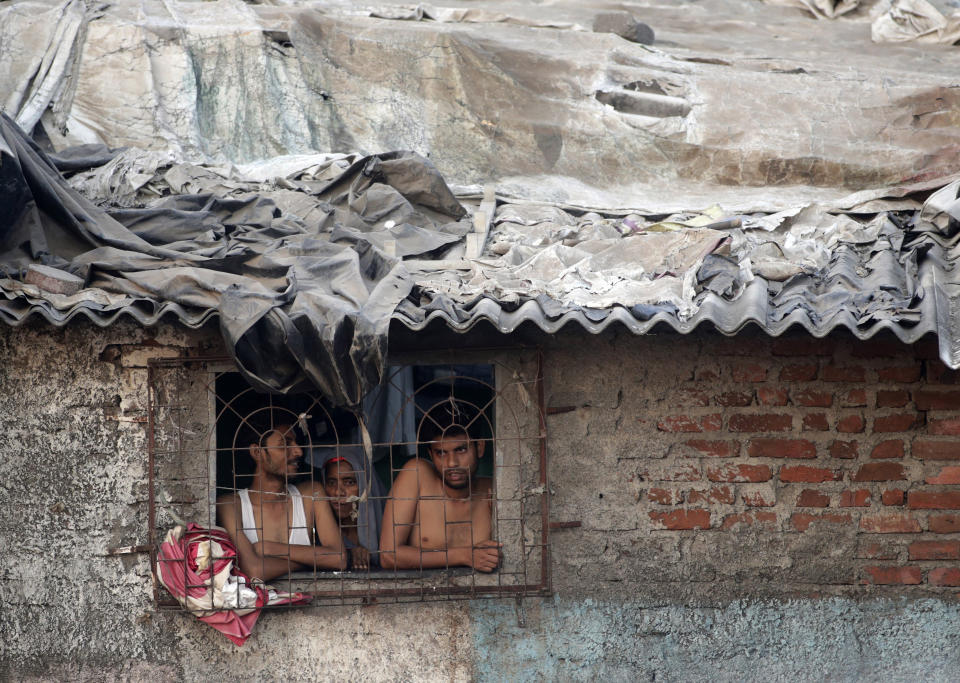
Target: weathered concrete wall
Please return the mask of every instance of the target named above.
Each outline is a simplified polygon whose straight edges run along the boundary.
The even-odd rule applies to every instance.
[[[594,340],[589,355],[575,342],[551,354],[547,404],[556,414],[549,418],[554,520],[582,520],[583,527],[554,534],[555,585],[561,592],[590,590],[601,596],[620,595],[629,584],[631,594],[680,602],[763,596],[826,595],[934,595],[952,599],[960,580],[960,469],[955,462],[960,456],[957,377],[936,360],[935,344],[912,347],[892,341],[862,343],[841,335],[823,340],[802,336],[776,339],[748,334],[730,340],[716,336],[620,337]]]
[[[554,598],[510,600],[298,609],[264,614],[243,649],[181,612],[154,610],[146,555],[109,556],[107,548],[145,542],[146,522],[146,359],[193,349],[217,350],[216,329],[190,333],[170,325],[148,332],[126,322],[104,331],[82,322],[61,330],[40,324],[0,332],[0,679],[293,679],[361,677],[378,680],[650,679],[671,680],[841,679],[950,680],[960,668],[955,575],[960,571],[952,457],[952,379],[922,347],[780,340],[749,335],[730,341],[712,335],[647,337],[569,335],[547,343],[547,406],[568,409],[548,417],[552,520],[583,522],[583,527],[553,532]]]

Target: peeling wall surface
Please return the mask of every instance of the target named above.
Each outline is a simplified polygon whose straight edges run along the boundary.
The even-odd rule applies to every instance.
[[[952,680],[959,669],[960,493],[956,375],[940,366],[933,345],[832,338],[694,335],[563,334],[545,341],[551,519],[583,524],[552,531],[552,596],[537,598],[305,608],[264,614],[243,649],[180,611],[156,611],[152,601],[149,560],[145,554],[108,555],[108,548],[144,543],[147,525],[146,364],[148,358],[217,350],[217,330],[188,331],[167,324],[148,330],[123,322],[105,331],[85,323],[58,329],[39,324],[0,329],[0,403],[0,680],[372,679],[377,680],[862,680]]]

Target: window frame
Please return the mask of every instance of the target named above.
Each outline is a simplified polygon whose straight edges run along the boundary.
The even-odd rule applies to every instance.
[[[525,456],[519,455],[522,449],[518,444],[515,462],[498,462],[504,457],[497,446],[504,437],[499,406],[495,408],[494,434],[491,439],[491,456],[494,460],[494,511],[491,519],[496,537],[501,538],[499,504],[513,501],[501,496],[502,479],[498,472],[507,467],[515,467],[518,472],[514,492],[522,499],[533,495],[540,499],[535,512],[524,512],[523,501],[519,506],[519,520],[503,518],[519,524],[518,541],[504,549],[517,552],[523,571],[509,574],[521,576],[517,583],[503,583],[498,576],[505,566],[491,574],[484,574],[467,567],[386,571],[374,582],[369,575],[355,576],[353,572],[313,572],[310,576],[311,585],[308,589],[292,585],[299,580],[296,574],[270,582],[282,589],[300,591],[313,595],[315,605],[367,604],[389,600],[396,602],[504,597],[547,596],[552,592],[550,548],[549,497],[547,465],[547,439],[543,379],[543,351],[538,347],[511,346],[476,349],[423,349],[390,354],[389,366],[470,365],[492,365],[494,369],[493,401],[502,401],[508,388],[514,386],[521,388],[522,415],[538,433],[534,435],[517,435],[516,442],[533,441]],[[225,372],[238,372],[230,357],[219,355],[195,355],[175,358],[155,358],[148,361],[148,531],[151,565],[155,568],[161,535],[158,526],[158,510],[163,504],[158,498],[158,415],[162,405],[159,388],[163,373],[179,370],[200,374],[207,392],[206,451],[207,492],[205,509],[209,520],[216,520],[217,477],[216,408],[216,377]],[[153,598],[157,608],[182,608],[175,600],[163,597],[164,589],[153,572]],[[527,476],[536,486],[524,486],[523,465],[528,462],[537,466]],[[184,453],[182,440],[177,440],[178,458],[188,458],[200,449]],[[338,588],[319,590],[325,582],[339,580]],[[346,582],[367,583],[366,587],[345,589]],[[539,528],[528,528],[523,521],[529,516]],[[528,575],[526,559],[532,557],[534,566]],[[405,584],[372,587],[375,582]],[[526,380],[520,372],[525,369],[533,375]]]

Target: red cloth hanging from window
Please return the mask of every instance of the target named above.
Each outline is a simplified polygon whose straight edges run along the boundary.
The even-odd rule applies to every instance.
[[[307,604],[312,598],[306,594],[277,591],[257,581],[252,582],[237,568],[237,551],[225,530],[217,527],[206,529],[190,522],[185,529],[180,525],[170,531],[158,550],[156,572],[157,578],[167,589],[191,614],[219,631],[236,644],[241,647],[250,635],[262,607],[286,604]]]

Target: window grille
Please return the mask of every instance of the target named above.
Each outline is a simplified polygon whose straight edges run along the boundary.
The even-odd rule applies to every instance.
[[[550,594],[548,497],[541,355],[536,349],[510,349],[479,352],[437,352],[393,359],[384,383],[364,400],[364,409],[355,413],[333,409],[318,395],[273,396],[255,391],[244,383],[228,359],[216,357],[156,359],[149,363],[148,455],[149,459],[149,518],[152,561],[156,562],[158,545],[173,526],[190,522],[209,528],[218,524],[217,501],[249,484],[250,463],[242,463],[244,448],[238,436],[256,411],[270,413],[271,419],[295,423],[296,441],[304,455],[298,476],[290,481],[321,491],[315,496],[330,503],[336,500],[323,486],[323,469],[312,465],[347,453],[366,458],[369,472],[358,472],[373,503],[385,498],[397,474],[412,456],[431,462],[419,432],[437,405],[446,404],[480,429],[470,437],[485,442],[485,455],[476,476],[491,475],[490,518],[492,538],[502,544],[502,557],[497,569],[487,574],[465,566],[389,570],[372,563],[368,569],[326,570],[311,568],[272,578],[266,582],[279,590],[309,593],[315,604],[356,604]],[[154,594],[157,607],[180,607],[155,577]],[[360,522],[345,514],[337,522],[342,531]],[[379,477],[384,487],[379,496],[373,495],[372,477]]]

